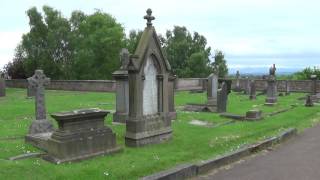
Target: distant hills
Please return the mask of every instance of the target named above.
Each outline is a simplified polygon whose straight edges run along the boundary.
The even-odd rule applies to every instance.
[[[269,67],[240,67],[236,68],[230,67],[229,70],[229,74],[232,75],[236,74],[237,70],[239,70],[240,74],[243,75],[247,74],[254,75],[265,75],[269,73]],[[293,67],[294,68],[284,67],[286,68],[277,67],[277,69],[276,73],[280,75],[289,75],[302,70],[305,68]]]

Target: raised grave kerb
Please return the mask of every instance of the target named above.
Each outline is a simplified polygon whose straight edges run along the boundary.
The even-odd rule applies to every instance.
[[[169,114],[168,81],[171,70],[170,65],[161,48],[161,45],[154,27],[152,25],[151,21],[155,19],[152,15],[151,9],[147,9],[147,15],[143,18],[147,19],[147,26],[144,30],[134,55],[130,56],[129,62],[127,67],[128,71],[129,91],[129,117],[126,123],[126,130],[125,141],[126,145],[134,147],[158,143],[170,139],[172,134],[171,121]]]

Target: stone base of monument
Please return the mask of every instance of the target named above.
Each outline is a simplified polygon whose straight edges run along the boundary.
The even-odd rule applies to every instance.
[[[173,120],[177,119],[177,113],[175,112],[169,112],[169,116],[171,120]]]
[[[148,115],[141,117],[141,119],[128,121],[126,123],[126,129],[125,142],[126,146],[133,147],[139,147],[144,146],[150,144],[157,144],[167,140],[171,139],[172,135],[171,120],[167,114],[167,116],[157,115]]]
[[[52,133],[53,132],[50,132],[46,133],[41,133],[30,135],[30,134],[25,136],[25,142],[34,146],[44,151],[47,151],[48,149],[48,139],[51,137]]]
[[[184,107],[184,111],[202,112],[217,112],[217,107],[215,106],[204,104],[188,104]]]
[[[25,137],[25,142],[30,144],[36,147],[45,151],[47,150],[47,141],[48,139],[51,135],[54,130],[53,125],[47,120],[34,120],[30,126],[29,128],[29,132]]]
[[[265,103],[265,105],[270,106],[276,105],[277,103],[277,98],[266,98]]]
[[[247,112],[246,111],[246,115],[245,119],[248,120],[261,120],[262,118],[262,111],[260,110],[251,110]]]
[[[48,146],[47,150],[48,154],[44,159],[54,163],[60,163],[73,161],[77,161],[100,155],[104,154],[108,154],[118,152],[122,149],[116,145],[116,136],[109,127],[104,125],[104,121],[105,117],[109,112],[98,109],[84,109],[82,110],[73,110],[75,111],[56,113],[51,115],[58,123],[59,129],[53,132],[52,136],[47,140]]]
[[[113,114],[113,121],[114,123],[118,123],[125,124],[127,119],[128,119],[128,114],[126,113],[120,113],[116,112],[114,113]]]

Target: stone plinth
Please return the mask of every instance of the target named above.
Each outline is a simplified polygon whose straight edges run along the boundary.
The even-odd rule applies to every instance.
[[[60,163],[80,160],[89,158],[94,156],[113,153],[117,152],[121,150],[116,144],[116,136],[109,127],[104,125],[104,120],[109,112],[98,109],[84,109],[82,110],[73,110],[75,111],[56,113],[51,115],[58,123],[59,129],[53,132],[52,136],[48,140],[48,155],[44,159],[54,163]]]
[[[267,95],[265,102],[265,105],[271,105],[271,106],[277,103],[277,91],[276,80],[271,78],[271,79],[268,80]]]
[[[262,111],[260,110],[251,110],[247,112],[246,113],[246,118],[244,119],[249,120],[258,120],[262,119]]]
[[[171,120],[173,120],[177,119],[177,114],[175,108],[175,101],[174,103],[175,99],[174,97],[175,95],[175,84],[176,76],[174,75],[170,75],[168,79],[168,90],[169,106],[169,116]]]
[[[116,81],[116,111],[113,115],[113,122],[121,123],[125,123],[128,118],[129,108],[129,92],[128,75],[126,70],[119,70],[114,73],[113,72],[113,76]]]

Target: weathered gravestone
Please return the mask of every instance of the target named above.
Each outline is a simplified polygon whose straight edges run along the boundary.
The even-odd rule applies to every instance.
[[[217,112],[218,94],[218,77],[217,73],[211,73],[208,78],[207,95],[207,100],[208,110],[211,112]]]
[[[220,113],[226,112],[227,108],[228,92],[227,84],[224,82],[222,82],[221,87],[222,88],[218,90],[218,95],[217,108],[217,112]]]
[[[6,94],[6,87],[4,73],[0,73],[0,97],[4,97]]]
[[[305,105],[306,107],[310,107],[314,106],[314,105],[311,95],[307,95]]]
[[[286,89],[285,95],[290,95],[290,85],[288,80],[287,79],[285,87]]]
[[[80,160],[89,158],[95,156],[113,153],[117,152],[121,150],[116,144],[116,136],[109,127],[104,125],[104,120],[109,112],[95,108],[91,109],[83,109],[67,112],[55,113],[51,115],[58,123],[58,130],[54,131],[51,137],[47,140],[48,146],[47,151],[48,155],[43,158],[54,163],[60,163]]]
[[[311,91],[311,95],[310,93],[311,97],[311,100],[314,102],[318,102],[320,100],[319,98],[319,94],[317,94],[317,75],[311,75],[310,78],[312,80]]]
[[[32,83],[28,83],[27,92],[27,96],[28,98],[36,96],[35,95],[35,88],[30,84]]]
[[[250,95],[250,81],[249,77],[246,77],[245,81],[244,94],[249,95]]]
[[[252,80],[250,82],[250,92],[249,99],[251,100],[255,100],[256,98],[256,87],[255,82],[256,81]]]
[[[36,118],[32,123],[29,128],[29,131],[25,138],[26,142],[30,143],[40,148],[45,149],[45,144],[43,144],[43,140],[45,140],[52,134],[50,134],[53,130],[53,125],[48,121],[46,117],[45,96],[45,86],[49,84],[51,79],[46,77],[42,70],[36,70],[34,75],[32,77],[28,78],[28,82],[32,85],[35,90],[36,94],[35,95],[35,114]]]
[[[129,108],[129,93],[128,72],[126,68],[127,68],[129,60],[129,55],[130,57],[129,51],[126,49],[122,49],[120,55],[121,66],[119,70],[118,70],[113,73],[113,77],[116,81],[116,111],[113,115],[113,122],[121,123],[125,123],[128,118]]]
[[[169,114],[169,93],[168,91],[169,77],[171,69],[170,65],[161,48],[160,40],[159,40],[154,27],[152,25],[151,21],[155,19],[152,15],[151,9],[147,9],[147,15],[143,18],[147,20],[147,26],[142,35],[135,52],[129,59],[128,67],[129,95],[129,117],[126,123],[125,145],[134,147],[158,143],[170,139],[172,135],[171,120]]]
[[[239,71],[237,71],[236,76],[236,85],[234,89],[235,92],[240,92],[241,91],[240,80],[240,75]]]
[[[277,87],[275,74],[276,68],[274,63],[273,66],[270,68],[269,72],[269,76],[267,80],[268,85],[267,88],[267,97],[265,101],[265,105],[272,105],[276,104],[277,100]]]

